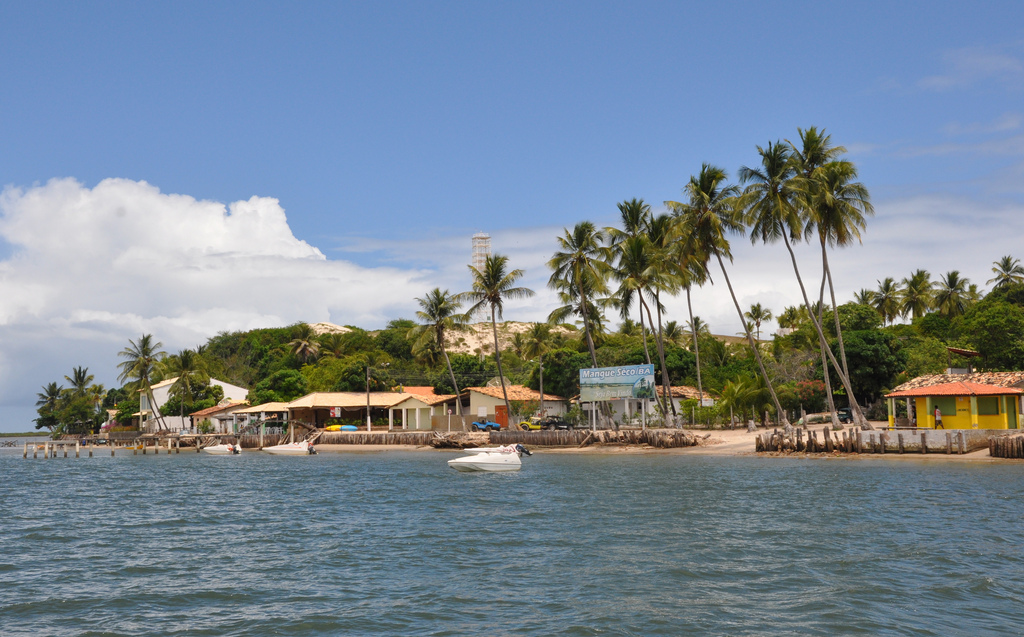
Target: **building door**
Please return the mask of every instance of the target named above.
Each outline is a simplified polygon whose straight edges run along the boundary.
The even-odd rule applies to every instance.
[[[503,427],[508,427],[508,412],[506,406],[500,405],[495,407],[495,421],[499,423]]]

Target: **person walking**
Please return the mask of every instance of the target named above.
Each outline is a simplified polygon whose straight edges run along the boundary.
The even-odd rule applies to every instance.
[[[945,429],[942,423],[942,414],[940,408],[937,406],[934,413],[935,419],[935,428],[937,429],[941,428]]]

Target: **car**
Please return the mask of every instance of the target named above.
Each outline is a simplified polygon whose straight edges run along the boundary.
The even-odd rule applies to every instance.
[[[471,425],[473,430],[480,431],[496,431],[501,429],[501,425],[497,422],[486,420],[481,421],[474,421]]]
[[[846,424],[853,422],[853,418],[852,409],[848,407],[837,409],[837,415],[840,422]]]
[[[528,420],[524,420],[519,423],[519,428],[524,431],[534,430],[538,430],[543,429],[539,423],[541,419],[538,417],[532,417]]]
[[[540,429],[549,430],[574,430],[574,424],[557,416],[550,416],[540,420],[537,423]]]

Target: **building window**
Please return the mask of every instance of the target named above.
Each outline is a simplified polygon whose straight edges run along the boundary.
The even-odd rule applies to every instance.
[[[942,415],[945,416],[956,416],[957,413],[956,408],[956,401],[955,397],[950,397],[944,396],[942,397],[934,397],[933,400],[934,406],[939,408]]]
[[[994,396],[977,397],[978,415],[1000,415],[999,397]]]

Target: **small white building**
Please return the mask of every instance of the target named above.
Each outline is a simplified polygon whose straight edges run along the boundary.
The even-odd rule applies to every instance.
[[[469,395],[470,406],[467,415],[475,417],[489,417],[504,425],[509,424],[503,415],[505,411],[505,403],[501,385],[494,387],[472,387],[465,390]],[[538,391],[519,385],[506,385],[506,391],[510,402],[514,401],[519,402],[528,401],[537,403],[537,408],[541,409],[540,402],[541,396]],[[544,416],[563,415],[567,410],[567,400],[560,396],[545,394],[543,402]]]
[[[177,381],[177,377],[154,384],[151,388],[156,409],[151,408],[149,399],[144,390],[140,390],[140,411],[137,415],[141,416],[142,422],[140,430],[149,433],[160,431],[159,418],[159,408],[168,402],[171,386]],[[224,400],[234,403],[244,401],[248,394],[248,389],[215,379],[211,378],[209,384],[221,387],[224,392]],[[183,419],[180,415],[166,416],[162,418],[164,427],[171,432],[179,432],[190,429],[191,424],[189,416],[187,413]]]

